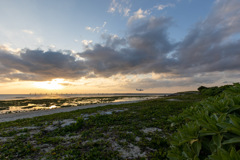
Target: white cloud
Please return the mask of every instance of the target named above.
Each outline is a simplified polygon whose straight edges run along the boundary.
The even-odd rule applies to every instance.
[[[78,40],[76,39],[73,41],[78,42]]]
[[[130,12],[131,5],[129,0],[112,0],[112,1],[108,10],[109,13],[112,13],[117,12],[123,15],[124,16],[129,16],[129,12]]]
[[[85,28],[85,29],[91,31],[92,29],[92,28],[88,26],[86,27]]]
[[[43,39],[39,37],[37,38],[36,39],[37,43],[43,43]]]
[[[21,31],[28,34],[32,34],[30,35],[34,34],[34,32],[30,30],[23,30]]]
[[[124,16],[129,16],[130,9],[129,8],[125,8],[124,11]]]
[[[128,19],[128,24],[130,24],[134,21],[138,20],[139,19],[145,18],[146,16],[150,14],[148,10],[143,11],[141,8],[137,11],[133,13],[135,14]]]
[[[10,52],[18,54],[19,50],[20,51],[22,50],[19,48],[12,48],[12,44],[10,43],[5,43],[2,45],[0,45],[0,50],[3,50],[10,51]]]
[[[83,40],[81,41],[83,45],[87,46],[93,42],[92,40]]]
[[[168,7],[174,7],[176,5],[172,4],[169,4],[165,5],[159,4],[161,5],[157,5],[153,7],[156,8],[158,10],[162,10]]]
[[[98,33],[106,26],[107,22],[105,21],[102,26],[101,26],[93,27],[95,28],[88,26],[84,28],[87,30],[93,32],[97,32]]]
[[[49,45],[48,47],[52,49],[56,48],[57,47],[53,44]]]
[[[103,29],[107,23],[106,21],[105,21],[102,26]]]
[[[112,1],[109,8],[108,12],[113,13],[115,12],[117,7],[118,7],[118,2],[117,4],[116,0],[112,0]]]

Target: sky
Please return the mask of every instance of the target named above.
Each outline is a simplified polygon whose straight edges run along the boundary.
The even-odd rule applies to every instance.
[[[56,93],[171,93],[192,90],[196,90],[200,86],[218,86],[240,82],[240,0],[234,0],[105,0],[20,0],[0,0],[0,94]],[[141,89],[145,90],[140,92],[135,89]]]

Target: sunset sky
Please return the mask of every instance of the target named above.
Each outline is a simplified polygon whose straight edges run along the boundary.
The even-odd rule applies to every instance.
[[[130,93],[138,92],[136,88],[144,89],[143,93],[169,93],[190,90],[195,90],[200,86],[210,86],[230,84],[240,81],[240,0],[108,0],[0,0],[0,94],[41,93]]]

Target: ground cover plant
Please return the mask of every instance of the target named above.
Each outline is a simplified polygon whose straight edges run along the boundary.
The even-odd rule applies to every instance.
[[[229,86],[217,88],[215,87],[209,89],[202,87],[203,91],[203,94],[210,93],[216,93],[220,90],[219,94],[213,97],[210,97],[194,106],[186,109],[184,112],[177,116],[171,117],[172,125],[179,127],[178,132],[172,135],[171,148],[169,152],[168,157],[173,160],[191,159],[194,160],[202,159],[217,160],[240,160],[240,84],[236,82],[236,84]],[[225,87],[225,90],[220,89]]]
[[[168,121],[169,116],[178,115],[182,110],[191,106],[202,99],[204,96],[197,94],[181,95],[145,101],[130,104],[112,105],[101,107],[56,114],[28,119],[0,123],[0,159],[89,159],[166,159],[169,146],[169,138],[176,128],[171,126],[171,122]]]

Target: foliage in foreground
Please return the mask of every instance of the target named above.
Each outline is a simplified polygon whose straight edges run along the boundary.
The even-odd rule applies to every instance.
[[[189,159],[196,160],[200,159],[219,160],[240,160],[240,84],[235,84],[229,87],[219,95],[214,97],[211,97],[199,103],[193,107],[186,109],[183,113],[176,117],[176,116],[171,118],[173,125],[181,126],[181,124],[185,123],[177,132],[173,134],[171,144],[171,149],[168,154],[168,158],[172,160],[178,160]]]
[[[220,94],[224,91],[232,87],[232,85],[223,85],[225,86],[216,87],[218,86],[213,87],[209,87],[201,86],[198,88],[198,90],[200,93],[201,94],[207,96],[215,96]]]
[[[166,159],[167,153],[169,146],[168,140],[170,135],[175,131],[175,128],[170,126],[168,119],[169,115],[178,115],[184,108],[192,106],[195,102],[201,99],[201,95],[183,95],[176,97],[168,97],[160,99],[149,100],[131,104],[112,105],[101,107],[78,110],[70,112],[59,113],[51,115],[0,123],[0,159],[121,159]],[[70,119],[76,121],[73,123],[62,127],[63,122]],[[143,131],[150,128],[155,130],[148,132]],[[104,112],[108,113],[111,112],[111,114],[100,114]],[[173,99],[180,101],[171,101]]]

